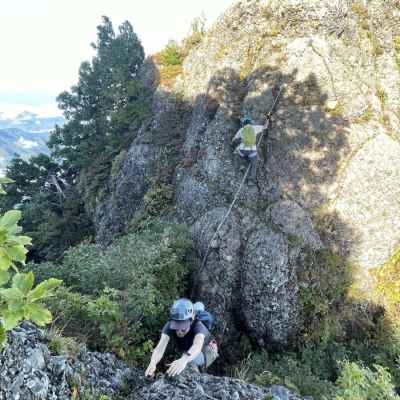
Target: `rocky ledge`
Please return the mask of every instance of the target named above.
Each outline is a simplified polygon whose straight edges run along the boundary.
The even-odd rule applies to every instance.
[[[195,374],[185,373],[176,378],[168,378],[162,375],[153,381],[146,380],[142,371],[128,367],[113,355],[87,351],[84,346],[73,355],[53,355],[49,348],[49,336],[31,324],[24,322],[9,334],[8,342],[0,356],[0,400],[36,400],[105,399],[154,400],[162,399],[201,400],[205,399],[232,400],[262,400],[266,399],[279,400],[307,400],[297,397],[284,387],[274,386],[269,388],[248,384],[240,380],[203,374]]]

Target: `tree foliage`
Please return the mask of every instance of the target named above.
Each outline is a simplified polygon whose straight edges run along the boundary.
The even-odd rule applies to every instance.
[[[40,302],[52,294],[52,291],[60,285],[61,281],[56,279],[50,279],[43,281],[34,288],[34,275],[32,272],[22,273],[17,269],[17,264],[25,264],[27,251],[26,246],[31,245],[31,238],[26,236],[20,235],[22,229],[18,224],[22,213],[18,210],[10,210],[0,217],[0,316],[1,320],[0,329],[0,345],[4,345],[6,341],[6,332],[13,329],[23,320],[29,320],[40,326],[48,324],[52,319],[51,313]],[[13,183],[9,178],[0,178],[0,193],[5,194],[1,184]]]
[[[59,165],[47,155],[43,154],[39,154],[38,156],[34,156],[28,161],[18,156],[13,158],[6,169],[6,175],[13,183],[8,185],[7,196],[2,197],[0,205],[0,212],[12,208],[17,205],[22,205],[30,201],[34,195],[41,191],[48,184],[49,178],[52,174],[57,175],[60,171]]]
[[[147,114],[145,90],[142,86],[138,77],[138,73],[144,59],[144,52],[140,42],[129,22],[124,22],[119,28],[119,33],[115,34],[111,21],[107,17],[103,17],[102,24],[98,26],[97,41],[91,45],[97,52],[91,62],[83,62],[80,67],[78,83],[72,87],[70,92],[65,91],[58,96],[58,103],[67,121],[63,127],[57,127],[51,137],[49,143],[56,156],[67,159],[71,166],[79,170],[91,166],[100,154],[111,157],[117,154],[129,139],[129,134],[131,130],[138,127],[140,123]]]
[[[0,198],[0,212],[4,212],[8,209],[16,207],[22,211],[22,217],[21,224],[25,232],[32,237],[34,244],[29,252],[29,258],[38,261],[59,259],[65,250],[92,235],[92,225],[85,211],[80,195],[74,187],[74,172],[62,165],[58,164],[54,159],[44,154],[41,154],[27,161],[18,157],[13,159],[6,170],[6,175],[14,182],[8,186],[8,195]]]

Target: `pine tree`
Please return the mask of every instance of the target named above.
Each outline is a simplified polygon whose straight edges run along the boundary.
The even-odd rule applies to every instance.
[[[144,118],[147,110],[146,103],[138,77],[138,72],[144,61],[144,52],[140,42],[129,22],[124,22],[119,28],[119,32],[116,36],[109,18],[103,17],[102,24],[98,26],[97,41],[91,45],[97,51],[91,63],[83,62],[80,67],[78,84],[72,87],[70,92],[63,92],[58,97],[59,106],[68,122],[62,127],[57,127],[50,139],[49,144],[56,156],[67,159],[70,164],[80,170],[92,166],[100,153],[105,160],[114,157],[126,143],[126,137],[133,122]]]

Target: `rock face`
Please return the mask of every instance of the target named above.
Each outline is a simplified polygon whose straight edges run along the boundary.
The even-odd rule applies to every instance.
[[[97,398],[102,395],[112,398],[139,399],[143,400],[174,399],[178,398],[184,400],[217,398],[223,400],[237,399],[256,400],[263,400],[267,395],[271,395],[274,400],[302,400],[283,387],[275,386],[268,388],[247,384],[242,381],[208,375],[191,375],[189,371],[176,378],[168,378],[161,377],[151,383],[145,380],[143,372],[129,368],[110,354],[87,352],[83,350],[74,358],[52,355],[47,345],[45,335],[32,324],[24,322],[10,333],[8,343],[0,356],[0,400],[69,400],[75,398]]]
[[[86,393],[102,394],[112,396],[121,390],[127,379],[131,377],[134,371],[129,369],[122,363],[110,354],[95,353],[83,351],[73,361],[61,356],[52,355],[47,345],[43,333],[30,323],[23,323],[9,334],[8,344],[0,356],[0,400],[34,400],[38,399],[67,400],[71,399],[74,391],[78,389],[81,394]]]
[[[154,147],[144,144],[138,143],[130,148],[122,168],[112,183],[113,187],[112,195],[108,199],[97,206],[95,215],[96,233],[96,237],[97,241],[103,244],[109,244],[115,237],[125,226],[126,222],[130,220],[136,211],[143,203],[143,198],[149,187],[149,178],[152,172],[152,164],[155,158],[157,151]]]
[[[237,339],[238,335],[237,322],[237,315],[233,312],[240,308],[240,296],[236,296],[240,290],[240,278],[241,268],[240,259],[241,243],[240,226],[237,219],[231,216],[222,227],[220,236],[214,239],[207,263],[203,263],[200,267],[196,275],[196,284],[194,288],[194,296],[202,300],[213,313],[217,316],[216,321],[216,330],[221,338]],[[192,229],[192,234],[196,248],[203,254],[205,254],[215,229],[219,222],[227,212],[227,208],[215,208],[200,218],[194,225]]]
[[[278,87],[285,82],[285,88],[260,155],[258,179],[260,188],[259,199],[270,203],[280,199],[293,200],[312,216],[324,211],[335,215],[335,224],[342,237],[332,238],[342,254],[350,257],[353,262],[366,268],[382,264],[392,255],[399,241],[398,233],[400,212],[397,202],[399,187],[393,183],[399,179],[400,85],[399,49],[395,41],[400,35],[400,11],[396,2],[371,1],[366,8],[359,2],[340,0],[334,1],[272,1],[248,0],[237,3],[216,23],[198,50],[192,53],[185,62],[182,84],[188,97],[198,98],[199,93],[205,93],[216,100],[219,106],[214,119],[200,138],[193,124],[187,133],[187,143],[192,145],[194,136],[206,148],[201,169],[205,179],[232,193],[236,187],[232,180],[233,171],[228,165],[232,153],[225,147],[218,149],[216,140],[226,144],[235,132],[237,117],[248,111],[258,123],[263,123],[265,115],[271,106]],[[210,166],[218,164],[219,175],[224,177],[221,185],[210,171]],[[226,131],[211,126],[221,119]],[[219,91],[214,87],[217,80]]]
[[[139,398],[145,400],[171,399],[194,400],[218,399],[223,400],[263,400],[267,399],[278,400],[299,400],[301,399],[283,387],[275,385],[270,388],[262,388],[233,379],[216,377],[204,374],[196,376],[187,376],[183,375],[177,379],[172,380],[163,378],[148,386],[138,392]]]
[[[283,343],[296,332],[298,312],[297,308],[298,300],[298,292],[296,276],[296,265],[291,261],[292,256],[287,239],[282,233],[273,231],[269,226],[258,230],[249,238],[244,257],[244,269],[242,275],[242,311],[249,330],[258,340],[261,345],[276,343]]]
[[[313,223],[310,217],[299,205],[292,201],[288,200],[283,200],[275,203],[271,206],[270,215],[271,222],[276,225],[288,236],[294,236],[300,239],[304,244],[312,249],[320,249],[323,245],[319,237],[315,232]]]
[[[284,345],[296,331],[299,309],[296,270],[303,251],[328,246],[365,269],[383,264],[399,246],[400,210],[398,202],[400,195],[400,110],[400,12],[398,1],[370,0],[367,8],[363,3],[349,0],[241,0],[231,7],[210,30],[199,46],[185,58],[182,74],[168,95],[161,86],[156,90],[153,120],[134,144],[121,170],[121,185],[112,189],[109,198],[98,207],[97,222],[99,241],[112,225],[122,230],[124,225],[141,207],[141,196],[148,190],[143,178],[136,176],[136,171],[148,173],[147,167],[139,167],[161,157],[155,135],[169,130],[160,122],[168,119],[177,103],[170,99],[177,95],[186,105],[178,130],[184,133],[174,178],[176,215],[191,228],[199,259],[193,294],[204,300],[217,317],[218,334],[224,339],[237,337],[239,331],[245,329],[260,343],[271,339]],[[283,89],[268,132],[258,150],[257,186],[244,185],[237,198],[236,204],[203,263],[213,233],[235,197],[242,180],[246,163],[235,158],[230,143],[239,126],[239,117],[248,112],[258,124],[263,124],[280,88]],[[145,158],[136,151],[145,136],[148,145]]]

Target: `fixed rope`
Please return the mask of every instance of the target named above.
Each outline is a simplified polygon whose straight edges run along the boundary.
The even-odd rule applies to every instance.
[[[209,243],[199,271],[201,273],[206,263],[208,256],[210,252],[211,246],[219,231],[227,219],[230,214],[237,199],[238,198],[244,183],[251,168],[250,162],[241,182],[233,200],[227,212],[221,221],[216,230]],[[264,134],[268,131],[271,118],[273,114],[274,109],[281,94],[283,89],[284,85],[281,85],[280,89],[274,100],[274,101],[266,117],[266,123],[264,124],[264,128],[257,142],[256,147],[257,149],[263,138]]]

